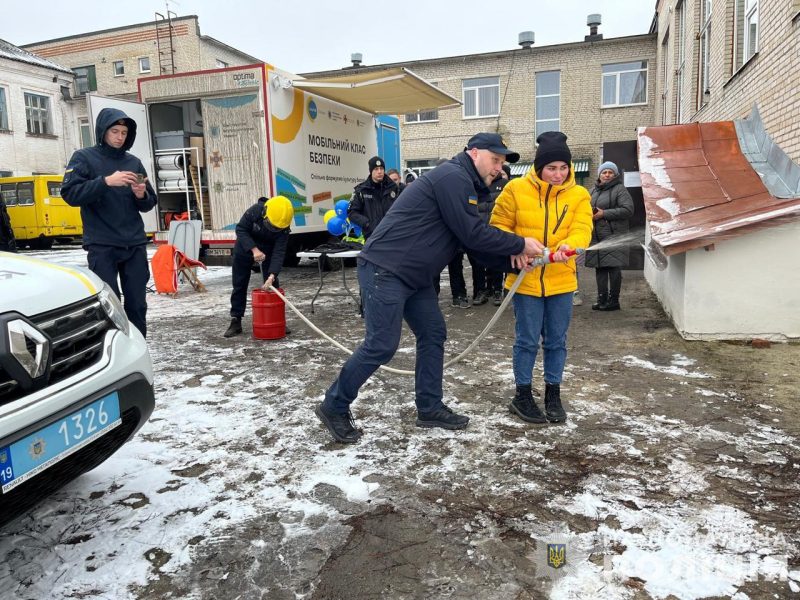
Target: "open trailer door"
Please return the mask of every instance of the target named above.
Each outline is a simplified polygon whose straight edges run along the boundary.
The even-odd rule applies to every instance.
[[[98,114],[103,108],[115,108],[122,111],[129,117],[137,123],[137,132],[135,141],[129,152],[141,160],[147,172],[148,178],[154,190],[158,188],[154,169],[150,130],[148,118],[145,104],[138,102],[87,94],[87,103],[89,115],[89,121],[92,132],[92,139],[95,139],[94,125]],[[157,206],[146,213],[140,213],[143,221],[146,233],[151,234],[157,231],[158,227],[157,210]]]

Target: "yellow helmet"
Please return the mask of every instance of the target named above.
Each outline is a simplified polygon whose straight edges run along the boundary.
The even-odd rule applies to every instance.
[[[265,216],[273,226],[282,229],[289,227],[294,215],[294,210],[290,200],[283,196],[275,196],[267,201],[265,205]]]

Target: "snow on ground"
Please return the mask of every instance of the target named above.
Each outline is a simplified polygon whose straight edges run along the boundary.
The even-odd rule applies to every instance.
[[[238,574],[217,565],[213,548],[244,544],[254,556],[269,554],[276,581],[245,589],[294,589],[296,598],[308,597],[318,569],[345,538],[342,521],[389,501],[384,484],[404,485],[414,494],[445,489],[501,497],[546,495],[550,500],[508,519],[506,526],[532,540],[545,539],[553,526],[541,517],[545,508],[567,524],[565,534],[584,553],[579,567],[553,583],[553,598],[629,598],[638,587],[654,598],[750,597],[739,589],[745,582],[780,578],[787,595],[798,588],[800,572],[788,568],[787,557],[799,551],[783,530],[762,524],[710,488],[721,480],[757,487],[751,464],[782,465],[800,475],[798,440],[753,419],[732,430],[719,421],[699,423],[662,414],[658,406],[676,392],[650,390],[644,401],[608,391],[606,385],[588,376],[571,401],[572,417],[564,427],[529,428],[510,418],[504,404],[470,403],[472,396],[490,396],[514,386],[509,353],[500,354],[492,365],[473,356],[454,368],[446,382],[445,401],[457,408],[468,407],[473,420],[465,433],[413,428],[412,382],[392,376],[374,376],[353,409],[366,434],[361,444],[348,446],[333,445],[310,411],[344,359],[340,352],[316,339],[292,318],[293,335],[267,344],[243,338],[229,342],[220,338],[227,321],[230,269],[215,267],[199,274],[209,293],[198,294],[185,284],[177,297],[149,295],[150,346],[154,364],[157,407],[149,423],[111,459],[40,504],[31,514],[9,525],[0,539],[0,596],[12,598],[139,598],[154,580],[174,580],[185,597],[205,597],[200,579],[220,585]],[[739,401],[691,358],[675,353],[666,365],[628,354],[608,359],[631,373],[648,372],[668,379],[711,413]],[[359,341],[361,323],[343,299],[319,298],[318,313],[338,311],[331,334],[351,348]],[[479,565],[498,537],[489,509],[461,532],[472,548],[462,560]],[[291,288],[290,298],[302,308],[309,305],[317,276],[313,273]],[[65,264],[86,266],[83,251],[76,249],[34,254]],[[553,476],[568,453],[576,454],[575,475]],[[576,440],[576,431],[594,425],[601,431],[589,444]],[[593,365],[568,364],[567,372],[578,380],[594,369]],[[499,332],[487,339],[486,352],[511,345]],[[399,359],[408,368],[414,342],[405,336]],[[710,444],[722,448],[704,463],[694,458]],[[458,508],[444,495],[436,503],[443,515]],[[467,343],[450,339],[446,355],[456,354]],[[252,523],[266,520],[273,525],[253,532]],[[494,372],[489,385],[478,370]],[[509,574],[510,590],[522,585]],[[531,570],[542,562],[529,558]]]

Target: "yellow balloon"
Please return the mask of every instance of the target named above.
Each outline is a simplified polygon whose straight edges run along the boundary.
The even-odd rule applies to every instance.
[[[324,224],[328,225],[327,224],[330,219],[336,216],[336,214],[335,210],[331,209],[326,212],[323,217]]]

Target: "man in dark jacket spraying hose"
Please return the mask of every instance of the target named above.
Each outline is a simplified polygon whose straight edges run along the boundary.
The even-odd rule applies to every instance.
[[[272,286],[279,288],[278,277],[284,261],[294,210],[290,200],[283,196],[276,196],[268,200],[264,197],[246,210],[236,227],[236,241],[233,252],[231,305],[231,322],[223,337],[229,338],[242,333],[241,320],[245,313],[248,287],[253,264],[259,263],[264,280],[264,290]]]
[[[509,150],[498,134],[481,133],[471,138],[465,150],[446,163],[425,174],[404,191],[369,239],[358,260],[358,276],[363,295],[366,332],[364,342],[346,362],[315,412],[337,442],[354,443],[361,437],[352,419],[350,407],[361,387],[374,371],[391,359],[399,345],[403,319],[407,322],[416,337],[415,399],[417,408],[416,426],[465,429],[469,421],[468,417],[457,414],[443,404],[442,382],[446,329],[434,286],[434,279],[460,248],[512,258],[516,266],[524,268],[529,258],[542,253],[543,246],[539,241],[500,231],[483,222],[477,212],[478,193],[488,193],[487,186],[495,179],[505,160],[516,162],[520,156]]]
[[[147,239],[140,214],[151,210],[157,202],[155,191],[147,180],[147,174],[139,158],[127,152],[132,147],[136,137],[136,122],[119,109],[105,108],[98,115],[95,126],[96,146],[79,150],[73,154],[66,169],[61,190],[62,197],[69,205],[80,207],[83,226],[83,246],[86,250],[89,268],[122,297],[126,314],[133,325],[146,337],[146,289],[149,273],[146,249]]]

